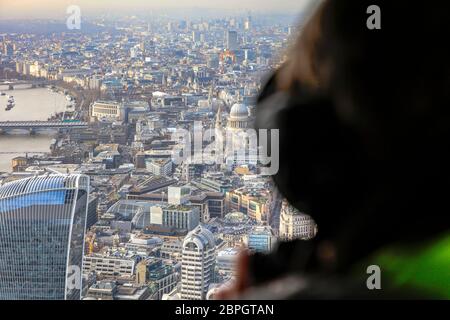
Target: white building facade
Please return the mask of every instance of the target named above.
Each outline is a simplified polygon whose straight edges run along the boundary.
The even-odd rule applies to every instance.
[[[214,236],[210,231],[199,225],[186,236],[183,243],[181,275],[181,298],[188,300],[205,300],[210,285],[213,281],[214,275],[216,249]]]
[[[283,201],[280,217],[280,223],[279,234],[280,238],[289,241],[289,240],[300,239],[308,240],[314,237],[317,231],[317,226],[313,219],[308,215],[302,213],[292,206],[285,201]]]
[[[91,116],[100,120],[125,120],[125,109],[123,104],[115,102],[97,101],[92,105]]]

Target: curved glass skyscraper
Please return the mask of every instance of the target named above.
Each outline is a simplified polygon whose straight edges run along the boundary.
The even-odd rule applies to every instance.
[[[11,182],[0,187],[0,299],[14,299],[40,300],[55,299],[81,299],[81,274],[85,227],[89,189],[89,177],[82,175],[43,175]]]

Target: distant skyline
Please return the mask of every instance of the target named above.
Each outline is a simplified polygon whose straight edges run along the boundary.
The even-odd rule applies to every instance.
[[[227,0],[220,1],[212,0],[13,0],[0,0],[0,20],[15,19],[64,19],[66,12],[66,8],[71,5],[76,5],[80,6],[82,13],[91,16],[103,14],[141,14],[153,10],[166,10],[188,8],[195,8],[208,10],[211,14],[212,10],[224,10],[224,14],[231,13],[245,13],[250,10],[256,13],[299,14],[309,2],[317,2],[318,0]]]

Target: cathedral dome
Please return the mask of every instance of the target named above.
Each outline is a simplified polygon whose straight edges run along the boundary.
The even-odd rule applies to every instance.
[[[248,108],[243,104],[239,104],[237,103],[233,105],[230,111],[230,118],[239,119],[245,119],[249,117],[249,115]]]

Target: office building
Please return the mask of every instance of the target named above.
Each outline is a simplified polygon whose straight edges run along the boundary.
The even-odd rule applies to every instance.
[[[252,28],[252,17],[249,15],[245,21],[244,24],[244,29],[248,31]]]
[[[173,166],[171,159],[150,159],[146,161],[146,166],[147,170],[155,175],[160,176],[172,176]]]
[[[84,257],[83,269],[83,273],[87,275],[88,273],[94,272],[99,275],[109,277],[117,276],[119,277],[132,278],[135,271],[135,267],[137,262],[137,257],[133,256],[117,255],[92,254]]]
[[[146,286],[142,286],[137,284],[129,283],[120,283],[117,281],[103,280],[97,282],[90,287],[87,293],[85,300],[148,300],[150,294],[150,289]]]
[[[257,226],[249,233],[248,238],[248,248],[254,252],[267,253],[271,251],[275,244],[276,239],[270,227],[268,226]]]
[[[200,225],[199,225],[186,236],[183,243],[182,258],[181,281],[181,298],[189,300],[204,300],[208,291],[209,286],[212,282],[214,278],[215,258],[215,251],[216,249],[214,236],[210,231]]]
[[[98,202],[98,196],[90,195],[88,202],[88,208],[86,220],[86,229],[88,229],[95,224],[98,220],[97,210]]]
[[[199,225],[200,221],[200,213],[198,208],[190,206],[182,205],[171,205],[163,209],[162,224],[165,227],[173,227],[177,229],[192,230]]]
[[[164,294],[167,294],[174,289],[179,280],[179,270],[180,264],[175,265],[167,261],[160,259],[149,259],[140,262],[137,266],[136,271],[136,283],[143,285],[147,285],[152,288],[152,299],[156,300],[160,300]]]
[[[188,187],[178,186],[169,186],[168,189],[168,203],[172,205],[180,205],[185,204],[188,202],[190,193],[190,189]]]
[[[81,299],[81,274],[85,227],[88,203],[89,189],[89,177],[82,175],[43,175],[15,181],[0,186],[0,300],[48,300]]]
[[[282,205],[280,217],[280,221],[279,234],[280,238],[289,241],[289,240],[300,239],[308,240],[314,237],[316,233],[316,225],[313,219],[308,215],[302,213],[292,206],[285,201],[284,201]]]
[[[225,275],[229,275],[231,276],[235,274],[236,270],[237,258],[238,258],[239,250],[236,248],[227,248],[218,252],[216,262],[217,267],[219,274]]]
[[[12,43],[6,43],[4,46],[4,55],[8,57],[10,57],[14,55],[14,47]]]
[[[249,217],[258,221],[265,222],[268,220],[269,215],[270,199],[270,194],[268,190],[264,188],[242,187],[237,189],[230,191],[226,193],[226,201],[227,211],[231,212],[238,211],[247,214]]]
[[[100,120],[125,120],[125,109],[123,104],[115,102],[97,101],[92,105],[92,109],[91,111],[92,117],[96,118]]]
[[[192,31],[192,42],[195,43],[199,42],[200,40],[201,33],[197,31]]]
[[[237,50],[238,48],[238,35],[236,31],[233,31],[229,30],[226,34],[226,49],[232,51]]]
[[[107,213],[120,218],[128,221],[131,220],[133,228],[139,229],[143,229],[152,224],[162,225],[162,208],[166,206],[166,204],[159,202],[153,202],[134,200],[119,200],[108,209]]]

